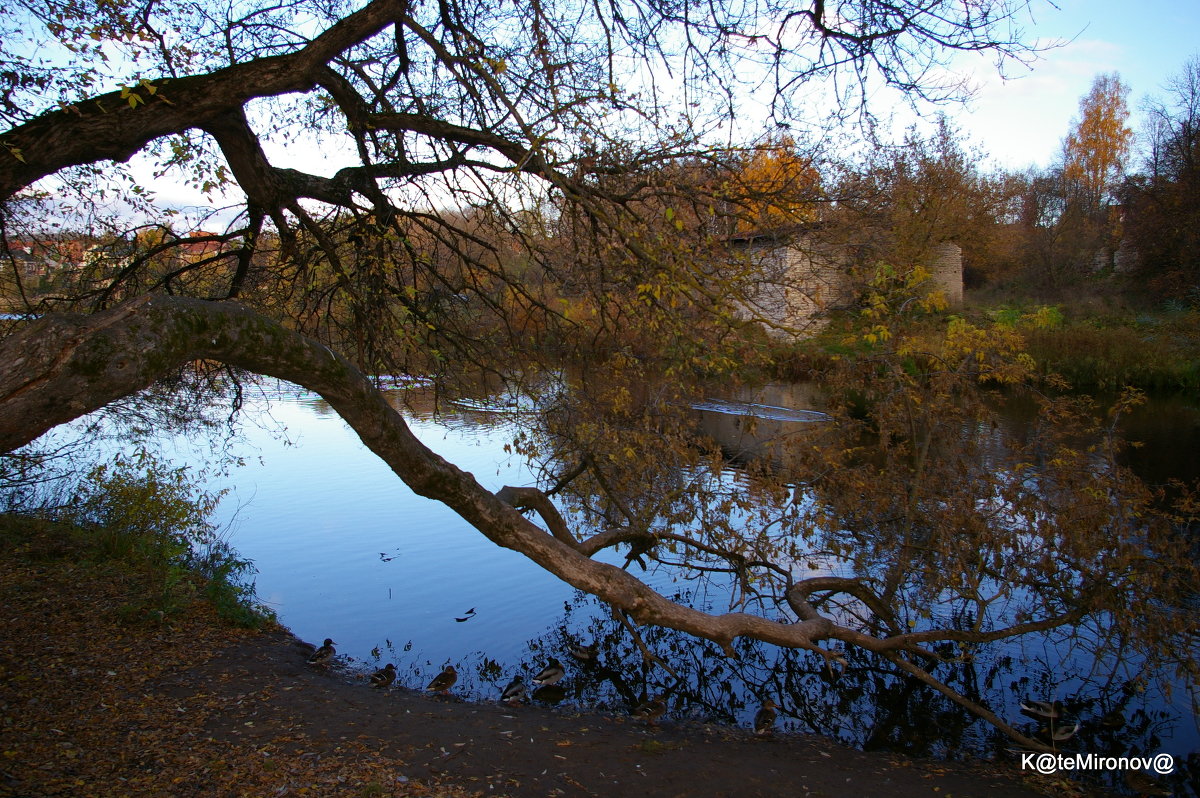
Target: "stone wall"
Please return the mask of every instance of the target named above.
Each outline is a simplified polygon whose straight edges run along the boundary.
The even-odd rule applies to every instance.
[[[816,332],[827,323],[831,311],[850,306],[857,298],[857,289],[851,277],[853,258],[850,249],[820,242],[811,234],[792,236],[786,243],[772,236],[747,237],[734,242],[737,251],[748,260],[756,275],[756,284],[742,304],[741,311],[743,318],[760,320],[770,336],[782,338],[808,335]],[[929,289],[942,291],[951,307],[961,305],[963,298],[963,265],[961,247],[948,241],[934,248],[928,266],[931,276]]]
[[[746,299],[743,309],[743,317],[761,319],[770,335],[781,337],[814,332],[827,322],[829,311],[853,302],[854,294],[850,279],[850,259],[844,251],[810,241],[781,244],[772,238],[745,242],[740,250],[749,259],[757,274],[755,287]]]
[[[934,289],[942,291],[951,307],[960,306],[963,300],[963,274],[962,251],[957,244],[946,242],[934,248],[929,264]]]

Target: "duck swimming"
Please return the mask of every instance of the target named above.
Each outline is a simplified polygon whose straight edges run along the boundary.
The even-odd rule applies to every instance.
[[[543,686],[557,684],[565,675],[565,669],[559,660],[555,658],[551,658],[546,666],[534,677],[532,681],[537,684]]]

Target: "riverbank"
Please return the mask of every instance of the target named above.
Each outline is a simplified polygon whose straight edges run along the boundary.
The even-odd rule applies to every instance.
[[[32,528],[5,523],[0,536],[0,606],[4,616],[5,644],[0,651],[4,740],[0,763],[0,794],[17,796],[300,795],[327,796],[602,795],[772,796],[777,795],[1001,796],[1064,795],[1065,784],[1024,780],[1015,764],[971,765],[917,760],[845,749],[819,736],[756,738],[745,730],[665,721],[655,728],[625,717],[586,715],[527,706],[514,708],[431,697],[407,689],[374,690],[360,677],[306,665],[308,649],[276,626],[256,631],[231,627],[200,597],[165,620],[129,614],[146,584],[135,563],[95,558],[85,542],[44,525]]]

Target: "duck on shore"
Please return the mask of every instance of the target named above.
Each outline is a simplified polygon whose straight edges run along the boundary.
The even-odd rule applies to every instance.
[[[373,687],[385,688],[389,686],[395,681],[396,673],[396,666],[390,663],[370,676],[370,680]]]
[[[661,694],[643,702],[636,706],[632,712],[633,716],[645,721],[650,725],[657,725],[658,720],[665,714],[667,707],[665,694]]]
[[[773,734],[777,716],[777,705],[775,701],[771,699],[766,699],[762,704],[755,716],[753,724],[754,734],[761,736],[767,736]]]
[[[447,665],[445,669],[435,677],[429,684],[426,689],[433,692],[443,694],[447,694],[450,689],[456,683],[458,676],[456,669],[451,665]]]
[[[336,653],[334,640],[326,638],[323,644],[314,651],[307,661],[311,665],[324,665],[333,659]]]
[[[515,704],[525,700],[527,689],[522,676],[516,675],[508,684],[504,689],[501,696],[501,702],[508,704]]]

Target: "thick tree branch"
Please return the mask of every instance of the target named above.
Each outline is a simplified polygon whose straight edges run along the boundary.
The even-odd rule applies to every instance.
[[[900,627],[891,608],[866,585],[857,579],[827,576],[802,580],[794,585],[786,592],[785,597],[794,612],[802,619],[820,616],[809,600],[813,592],[830,591],[851,595],[859,600],[888,626],[893,632],[900,632]]]
[[[786,647],[818,649],[814,641],[848,633],[822,617],[787,625],[744,613],[712,615],[675,604],[619,568],[592,560],[544,531],[462,471],[424,446],[366,376],[322,344],[289,330],[240,305],[173,297],[146,297],[92,316],[52,315],[26,324],[0,343],[0,361],[10,365],[0,377],[0,451],[8,451],[32,441],[43,432],[143,388],[182,365],[196,359],[214,360],[298,384],[320,394],[415,493],[444,502],[497,545],[519,551],[568,583],[626,611],[637,623],[661,625],[709,639],[728,649],[735,637],[747,636]]]
[[[492,149],[507,158],[516,169],[540,176],[563,187],[569,187],[571,181],[552,167],[539,152],[524,145],[492,132],[483,131],[420,114],[400,113],[378,113],[370,116],[366,123],[377,129],[393,131],[411,131],[440,140]]]
[[[578,549],[579,543],[571,533],[561,514],[545,493],[534,487],[521,487],[505,486],[495,495],[501,500],[520,510],[531,509],[537,511],[554,537]]]
[[[156,138],[207,125],[210,121],[241,107],[250,99],[312,90],[327,62],[347,48],[383,30],[400,18],[405,3],[400,0],[375,0],[361,10],[342,19],[295,53],[257,59],[202,75],[148,81],[155,91],[142,84],[126,94],[116,90],[39,116],[0,136],[5,146],[0,149],[0,201],[41,178],[69,167],[104,160],[124,161]],[[131,107],[129,97],[137,97]]]

